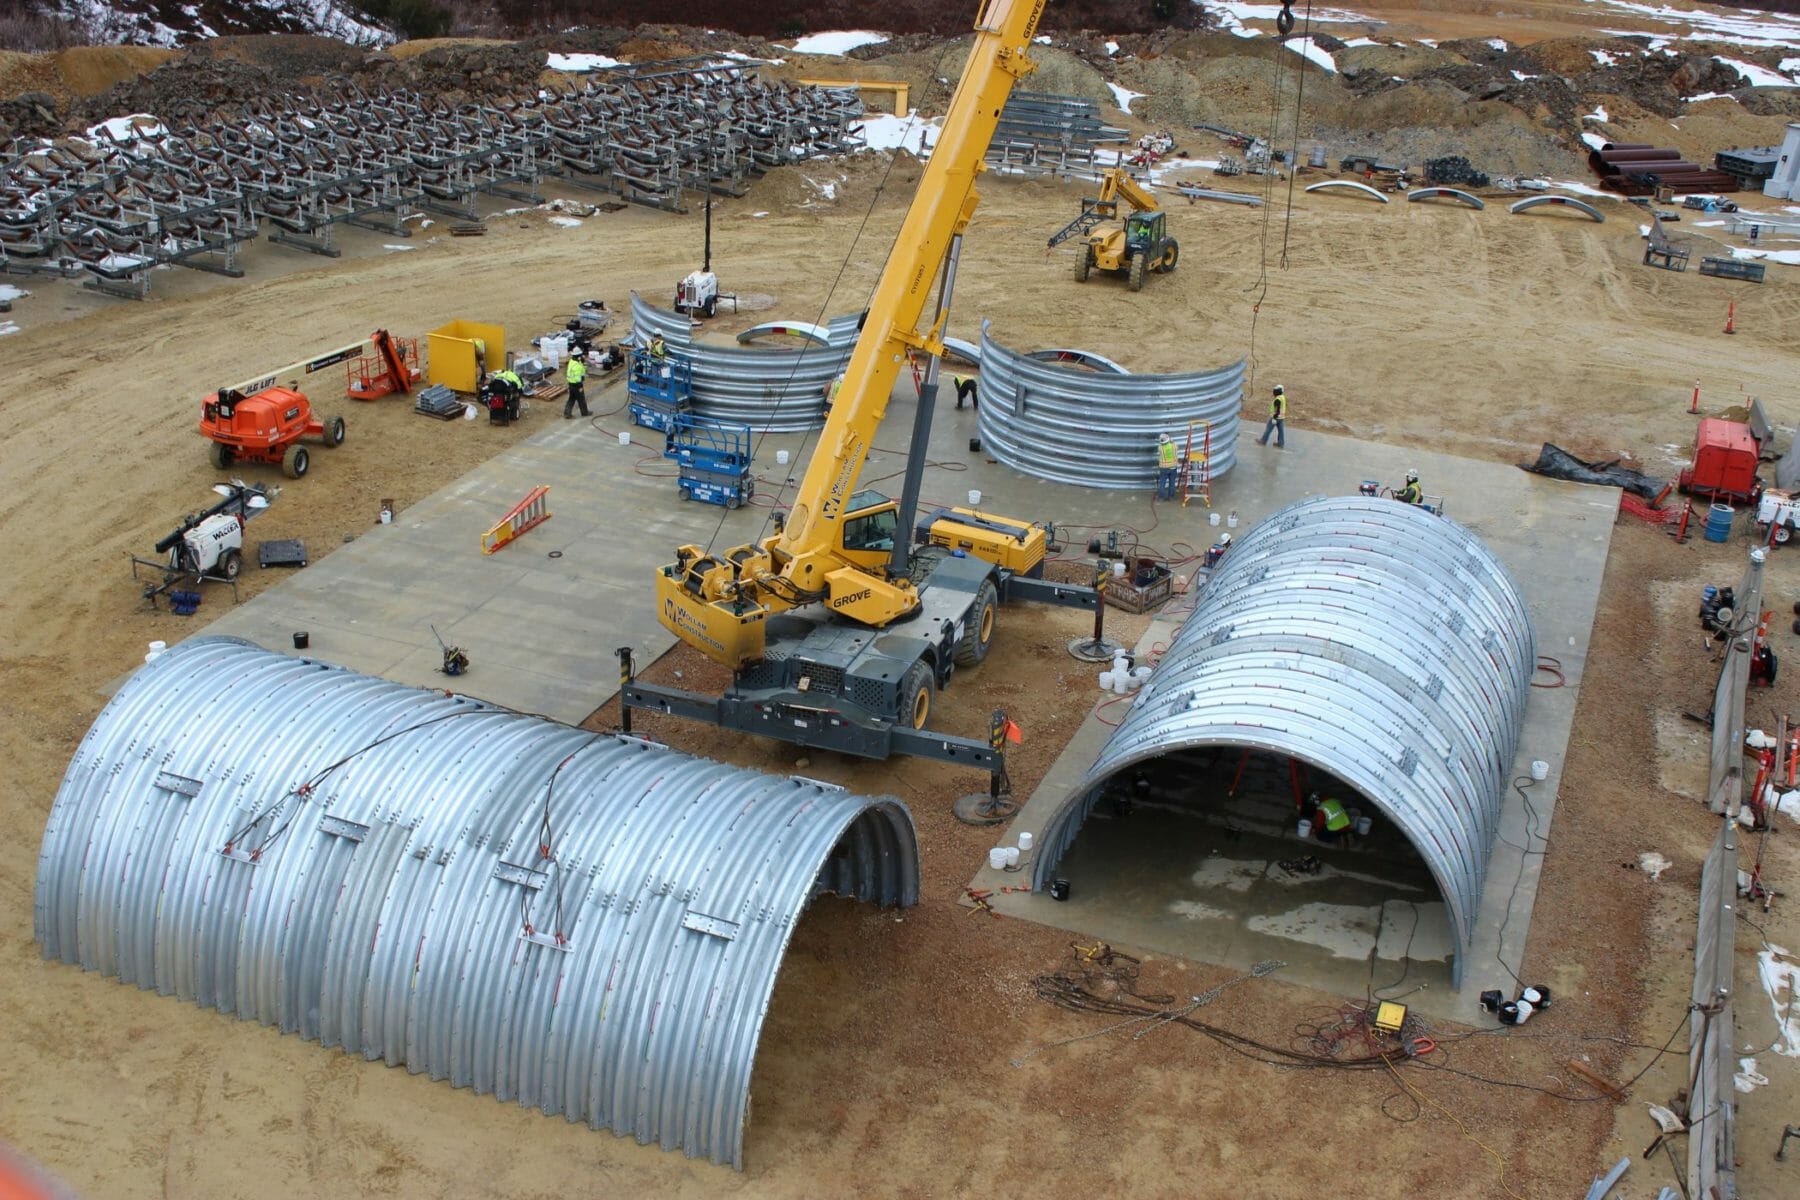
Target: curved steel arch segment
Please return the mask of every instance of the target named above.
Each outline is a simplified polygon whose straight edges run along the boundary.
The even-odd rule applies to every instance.
[[[747,345],[768,339],[785,338],[798,338],[820,346],[830,346],[832,339],[830,327],[807,322],[783,321],[771,321],[754,326],[737,334],[736,341],[741,345]]]
[[[1051,348],[1029,352],[1027,357],[1037,361],[1071,365],[1106,374],[1129,375],[1130,371],[1110,358],[1085,350],[1065,348]]]
[[[1415,203],[1442,198],[1456,200],[1476,210],[1485,210],[1485,204],[1481,199],[1465,191],[1445,186],[1432,186],[1414,190],[1407,195],[1408,201]]]
[[[828,892],[886,905],[916,904],[920,876],[913,822],[903,803],[696,759],[638,739],[588,732],[436,691],[418,690],[220,637],[184,642],[137,671],[101,713],[74,756],[47,821],[36,883],[34,932],[44,955],[507,1100],[740,1168],[754,1054],[788,938],[812,896]]]
[[[1377,200],[1384,205],[1388,203],[1388,198],[1376,189],[1366,184],[1349,180],[1330,180],[1310,185],[1303,190],[1308,193],[1332,190],[1346,189],[1364,194]]]
[[[1406,835],[1435,880],[1447,907],[1458,950],[1452,978],[1460,984],[1536,662],[1530,616],[1517,586],[1496,557],[1469,530],[1423,510],[1389,500],[1359,497],[1311,497],[1279,511],[1250,530],[1230,551],[1117,730],[1044,828],[1033,884],[1044,887],[1111,779],[1134,766],[1186,749],[1241,748],[1296,758],[1352,786]]]
[[[1243,360],[1211,371],[1161,375],[1117,374],[1043,361],[997,344],[983,323],[979,426],[984,445],[997,461],[1026,474],[1056,482],[1103,489],[1150,489],[1156,484],[1158,436],[1164,432],[1183,443],[1192,421],[1210,423],[1210,476],[1217,480],[1234,466],[1245,368]],[[1202,450],[1199,431],[1194,450]]]
[[[811,337],[799,350],[705,343],[694,340],[694,324],[687,316],[648,304],[635,292],[631,296],[635,344],[645,345],[654,334],[661,334],[672,351],[692,360],[692,407],[697,415],[746,424],[761,432],[801,432],[822,425],[831,382],[846,368],[854,341],[855,317],[834,319],[826,328],[829,344],[819,344]],[[797,329],[798,323],[783,323]]]
[[[1509,206],[1509,213],[1522,213],[1541,206],[1556,206],[1573,208],[1589,216],[1596,222],[1604,223],[1605,215],[1594,206],[1574,197],[1555,195],[1530,197],[1516,202]]]

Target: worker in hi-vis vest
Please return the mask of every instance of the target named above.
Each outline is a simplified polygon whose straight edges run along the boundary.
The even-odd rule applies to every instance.
[[[1170,435],[1165,433],[1160,436],[1158,447],[1158,463],[1157,494],[1159,499],[1171,499],[1175,496],[1178,476],[1178,451]]]
[[[1419,477],[1417,471],[1409,471],[1406,475],[1403,487],[1394,493],[1395,498],[1405,503],[1416,505],[1422,503],[1423,493],[1419,483]]]
[[[1276,438],[1277,448],[1285,448],[1285,418],[1287,411],[1287,401],[1284,388],[1278,384],[1273,390],[1268,419],[1265,428],[1259,440],[1259,445],[1266,445],[1272,432]]]
[[[1312,798],[1315,800],[1314,833],[1321,841],[1331,842],[1336,841],[1351,824],[1350,817],[1341,802],[1333,796],[1320,800],[1315,792]]]
[[[579,406],[581,415],[586,417],[591,415],[585,398],[585,380],[587,368],[584,356],[578,352],[569,357],[565,376],[568,390],[563,417],[569,420],[573,414],[573,408]]]

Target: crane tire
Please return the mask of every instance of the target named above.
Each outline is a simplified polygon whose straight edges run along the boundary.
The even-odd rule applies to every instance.
[[[958,666],[973,666],[982,662],[988,654],[996,622],[997,590],[992,580],[984,580],[969,611],[969,620],[955,649],[955,661]]]
[[[916,729],[924,728],[929,718],[932,702],[933,679],[930,665],[921,659],[910,667],[901,681],[896,719],[897,723]]]

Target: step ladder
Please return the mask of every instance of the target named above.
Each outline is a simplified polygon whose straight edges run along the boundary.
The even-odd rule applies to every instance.
[[[547,507],[547,494],[550,488],[546,485],[536,487],[500,521],[482,535],[483,554],[490,555],[515,540],[529,530],[549,519],[552,514]]]
[[[1202,419],[1189,422],[1184,450],[1178,478],[1183,508],[1187,506],[1190,499],[1198,498],[1206,508],[1211,508],[1210,485],[1210,422]]]

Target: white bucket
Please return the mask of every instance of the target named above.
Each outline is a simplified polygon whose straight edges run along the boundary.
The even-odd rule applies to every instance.
[[[618,435],[618,441],[621,446],[629,446],[631,443],[631,435],[629,430],[621,430]]]
[[[1239,521],[1238,515],[1235,510],[1227,514],[1226,523],[1228,528],[1236,528]]]
[[[1209,514],[1209,524],[1215,528],[1220,525],[1222,518],[1220,513],[1214,511]]]
[[[1115,674],[1113,671],[1104,671],[1099,674],[1098,679],[1099,685],[1102,690],[1109,691],[1113,689]]]
[[[1122,561],[1115,561],[1112,565],[1112,573],[1115,578],[1123,578],[1126,572],[1126,564]]]
[[[971,489],[968,493],[968,502],[971,507],[975,507],[980,505],[982,498],[982,492],[977,489]]]
[[[1372,828],[1372,818],[1366,815],[1362,815],[1356,821],[1354,827],[1355,834],[1360,837],[1368,835]]]
[[[1132,686],[1130,674],[1116,674],[1114,678],[1114,693],[1120,695],[1128,694]]]
[[[385,525],[391,523],[392,515],[391,511],[387,509],[382,509],[379,514],[378,523]]]
[[[1007,850],[1003,847],[992,847],[988,853],[988,866],[994,870],[1003,870],[1007,862]]]
[[[1009,867],[1017,866],[1020,860],[1021,851],[1017,846],[1004,848],[1005,865]]]
[[[1022,852],[1029,852],[1033,843],[1033,834],[1029,831],[1021,831],[1017,837],[1018,849]]]
[[[790,460],[790,454],[786,449],[776,451],[776,461],[778,465],[786,466]]]
[[[1540,782],[1546,780],[1549,773],[1549,764],[1542,760],[1534,760],[1530,765],[1530,773],[1532,780]]]
[[[1152,668],[1147,666],[1134,667],[1132,671],[1133,678],[1140,681],[1147,680],[1152,673]]]
[[[1312,828],[1312,820],[1303,818],[1297,822],[1296,831],[1297,836],[1302,840],[1310,839]]]
[[[147,664],[153,661],[167,650],[166,642],[159,640],[148,642],[148,650],[143,661]]]

